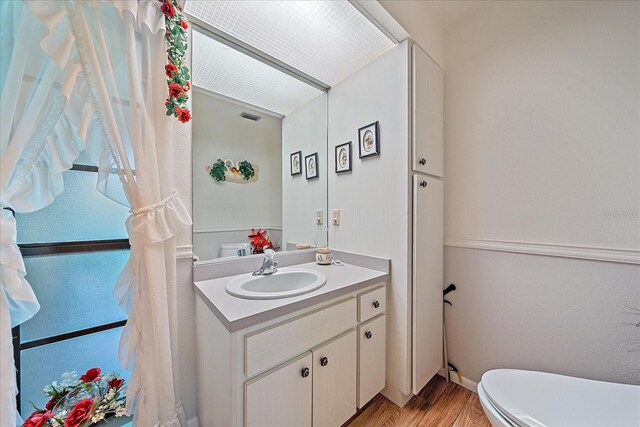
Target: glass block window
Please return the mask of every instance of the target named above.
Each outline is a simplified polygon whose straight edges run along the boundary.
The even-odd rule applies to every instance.
[[[16,362],[19,393],[17,397],[18,408],[25,419],[33,410],[32,403],[42,408],[47,400],[42,388],[53,381],[60,381],[61,373],[73,371],[83,374],[88,368],[99,367],[106,373],[116,371],[127,380],[130,374],[120,366],[118,360],[118,345],[121,331],[128,317],[112,296],[114,286],[129,257],[129,244],[124,223],[130,211],[96,191],[97,168],[81,158],[79,164],[63,174],[65,191],[49,206],[42,210],[26,214],[16,214],[18,243],[24,258],[28,279],[41,305],[41,309],[32,319],[13,329],[14,357]],[[109,420],[107,425],[111,427],[129,421],[122,418]]]

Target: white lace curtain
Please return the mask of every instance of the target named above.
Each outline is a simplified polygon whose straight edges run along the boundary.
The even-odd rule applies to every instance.
[[[185,419],[177,393],[177,339],[175,301],[175,235],[192,222],[173,185],[172,166],[172,135],[176,120],[165,115],[164,100],[166,96],[164,18],[156,0],[50,1],[27,0],[23,2],[2,2],[1,119],[1,206],[20,212],[32,212],[48,205],[63,191],[62,172],[70,168],[82,149],[99,167],[97,188],[113,200],[131,207],[132,214],[127,221],[131,250],[130,258],[115,287],[114,295],[130,315],[120,341],[120,361],[128,369],[132,369],[127,395],[127,411],[134,414],[134,424],[142,426],[179,426]],[[25,268],[16,244],[15,223],[10,211],[3,209],[1,218],[0,281],[0,376],[1,380],[0,425],[11,425],[15,418],[15,374],[12,357],[10,328],[28,319],[37,312],[38,303],[25,278]]]

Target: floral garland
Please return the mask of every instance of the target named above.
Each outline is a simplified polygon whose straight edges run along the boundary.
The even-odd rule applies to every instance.
[[[160,9],[165,16],[166,35],[165,35],[168,47],[167,52],[168,63],[165,66],[165,73],[167,77],[168,91],[168,96],[165,103],[167,109],[166,116],[174,116],[183,123],[190,121],[192,117],[190,111],[187,107],[187,103],[188,97],[187,93],[191,87],[189,82],[190,78],[189,70],[184,60],[185,53],[188,47],[186,31],[188,24],[182,12],[182,7],[178,4],[178,0],[158,0],[162,3]]]
[[[61,383],[55,381],[43,389],[50,398],[43,409],[35,407],[35,411],[23,422],[22,427],[84,427],[104,421],[109,416],[114,415],[118,417],[126,415],[125,400],[124,401],[126,391],[125,382],[117,373],[102,375],[100,368],[92,368],[79,377],[75,371],[62,374]]]

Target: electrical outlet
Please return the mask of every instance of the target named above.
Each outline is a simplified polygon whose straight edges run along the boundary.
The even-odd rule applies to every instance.
[[[324,210],[320,209],[316,211],[316,224],[318,225],[322,225],[323,223],[323,211]]]
[[[337,226],[338,225],[340,224],[340,209],[333,209],[332,214],[332,224]]]

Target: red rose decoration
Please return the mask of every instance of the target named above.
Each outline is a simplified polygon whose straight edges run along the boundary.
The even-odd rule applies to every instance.
[[[189,110],[187,109],[180,109],[182,108],[176,106],[175,111],[179,120],[183,123],[190,121],[192,117]]]
[[[98,378],[99,377],[101,372],[100,368],[95,367],[97,368],[92,368],[88,370],[85,374],[80,377],[80,381],[81,380],[86,383],[91,382]]]
[[[177,66],[171,63],[169,63],[165,65],[165,72],[168,78],[170,78],[172,77],[172,73],[178,73],[178,70]]]
[[[184,94],[184,88],[180,85],[176,83],[170,83],[169,86],[169,96],[175,98],[177,98],[179,95]]]
[[[72,408],[67,417],[64,424],[64,427],[78,427],[86,420],[91,416],[93,409],[93,405],[94,403],[92,399],[88,398],[80,401]]]
[[[124,383],[124,379],[123,379],[113,378],[115,379],[111,379],[108,383],[108,385],[110,388],[114,388],[117,390],[121,389],[120,388]]]
[[[47,421],[55,415],[47,410],[47,412],[39,411],[35,411],[26,419],[22,425],[22,427],[39,427],[44,426]]]
[[[47,411],[51,411],[57,402],[57,400],[55,396],[49,400],[45,406],[45,408]]]
[[[191,88],[189,81],[186,81],[184,87],[185,91],[189,91]]]
[[[170,0],[168,0],[164,2],[160,8],[162,12],[165,16],[174,16],[175,14],[175,9]]]
[[[188,27],[188,25],[186,21],[184,20],[180,20],[180,26],[184,29],[186,30]]]

